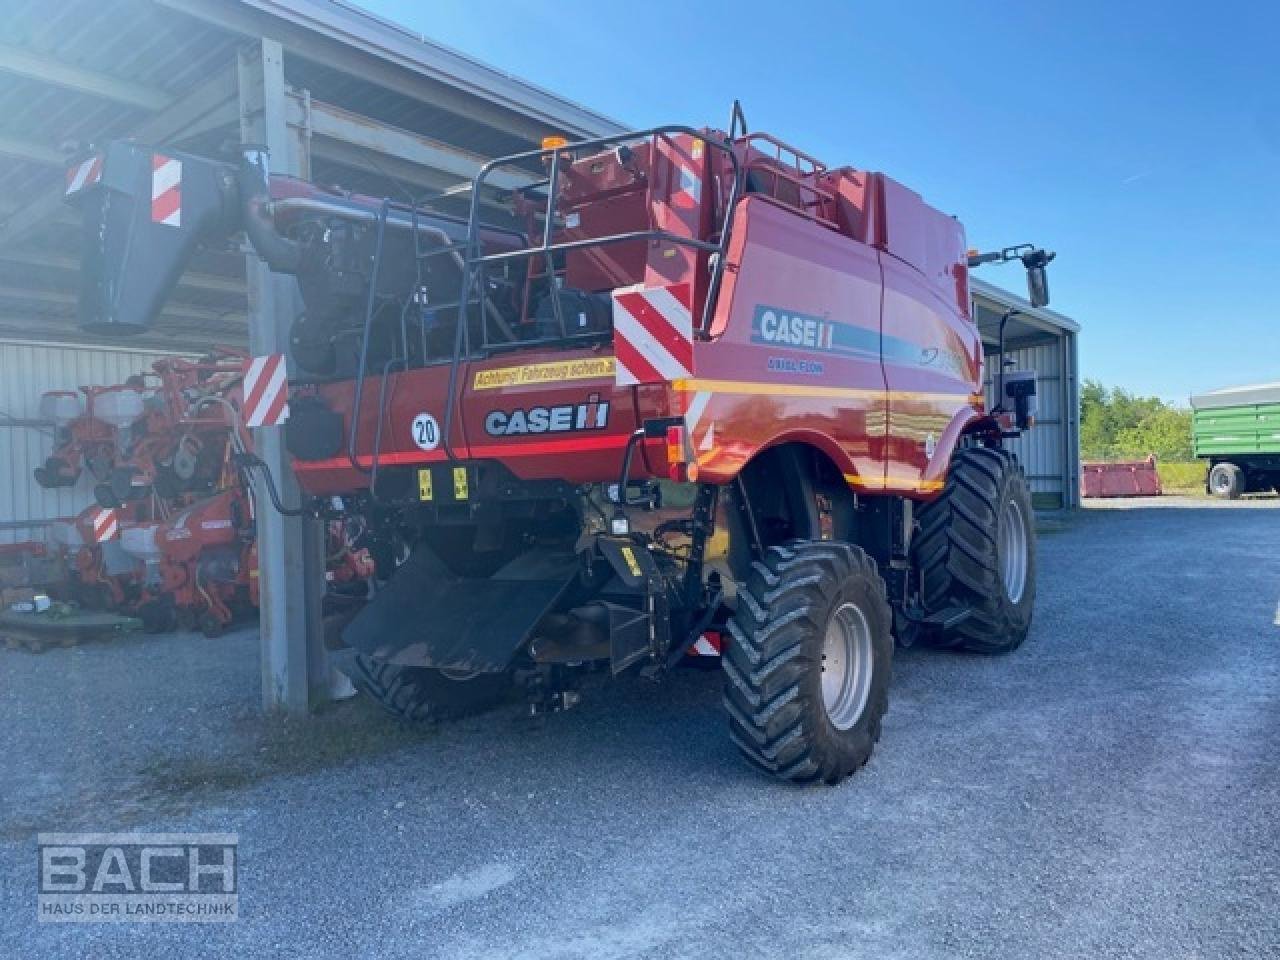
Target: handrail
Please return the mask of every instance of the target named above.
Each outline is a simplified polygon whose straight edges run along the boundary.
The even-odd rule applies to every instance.
[[[468,222],[468,248],[459,299],[465,305],[469,300],[475,272],[483,271],[485,265],[520,258],[531,259],[541,254],[550,265],[554,253],[639,239],[659,239],[713,253],[712,274],[698,327],[699,332],[707,331],[723,277],[731,232],[732,219],[742,188],[742,166],[731,142],[724,142],[708,137],[706,132],[682,125],[669,125],[578,141],[497,158],[486,163],[473,177]],[[606,237],[551,243],[553,230],[561,154],[596,149],[623,143],[686,134],[727,155],[733,171],[733,181],[718,244],[656,230],[636,231]],[[546,190],[547,196],[542,244],[525,249],[485,255],[481,250],[479,215],[481,188],[488,176],[498,168],[535,160],[545,163],[549,156],[550,162]],[[457,404],[458,374],[466,338],[465,308],[459,316],[451,362],[442,435],[443,450],[450,460],[455,459],[451,441],[452,427]],[[565,329],[559,289],[551,270],[550,285],[554,313],[564,335]],[[485,303],[485,291],[482,283],[479,296]]]
[[[748,174],[755,170],[774,178],[773,191],[769,194],[761,195],[792,210],[834,229],[839,229],[838,222],[820,213],[809,213],[810,208],[822,209],[824,204],[835,206],[836,194],[807,181],[802,177],[815,175],[811,174],[797,176],[784,168],[767,165],[759,161],[748,161],[745,168]],[[797,207],[778,196],[777,186],[780,181],[785,181],[793,185],[798,191],[811,193],[815,199],[811,202],[803,202],[803,209]]]
[[[775,158],[779,163],[783,163],[783,152],[789,154],[797,161],[791,165],[800,173],[806,174],[801,168],[800,161],[806,161],[810,167],[808,174],[822,173],[828,170],[826,164],[816,158],[765,132],[753,132],[740,137],[734,142],[749,148],[754,141],[761,141],[774,147]]]

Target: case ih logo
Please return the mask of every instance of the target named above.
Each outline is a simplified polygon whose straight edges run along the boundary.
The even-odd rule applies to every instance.
[[[600,395],[592,393],[586,403],[524,408],[511,411],[493,410],[485,416],[485,430],[492,436],[498,437],[533,434],[557,433],[603,429],[608,425],[609,403],[600,401]]]
[[[752,342],[802,350],[879,358],[881,349],[880,329],[865,328],[777,307],[760,304],[756,306],[753,315]]]

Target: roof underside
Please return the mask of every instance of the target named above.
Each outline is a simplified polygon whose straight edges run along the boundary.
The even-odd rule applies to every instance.
[[[399,196],[463,179],[457,168],[433,173],[379,152],[386,130],[402,141],[428,138],[468,161],[530,149],[546,133],[596,137],[623,129],[615,122],[336,0],[58,0],[12,0],[0,25],[0,337],[119,345],[83,334],[74,323],[80,238],[77,214],[61,201],[66,158],[80,149],[129,136],[210,156],[238,137],[239,113],[235,69],[237,53],[262,35],[281,40],[287,85],[340,117],[350,114],[382,125],[363,146],[325,140],[319,127],[311,141],[311,178],[373,195]],[[246,339],[244,256],[232,251],[199,254],[154,329],[129,346],[187,350],[218,342],[241,343]],[[1076,328],[1066,317],[1032,307],[1005,291],[974,280],[977,320],[987,340],[994,344],[1002,311],[1019,307],[1006,326],[1006,341],[1013,345],[1034,343]]]
[[[85,335],[74,323],[80,236],[77,214],[61,202],[67,156],[86,147],[128,137],[210,155],[238,137],[236,53],[257,37],[272,36],[284,45],[286,82],[312,99],[484,158],[531,149],[543,134],[601,135],[621,128],[608,119],[333,0],[88,0],[13,0],[0,22],[0,337],[119,344]],[[154,331],[128,345],[179,348],[245,340],[246,302],[243,256],[233,253],[203,253],[195,260]],[[376,195],[404,195],[400,171],[365,148],[312,149],[311,178]],[[434,178],[457,183],[463,177],[450,172]],[[197,104],[190,117],[181,117],[184,103]]]

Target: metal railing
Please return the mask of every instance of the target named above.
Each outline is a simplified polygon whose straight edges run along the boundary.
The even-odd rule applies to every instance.
[[[733,215],[742,187],[742,169],[732,143],[720,142],[689,126],[669,125],[559,145],[498,158],[484,164],[472,181],[466,254],[459,302],[468,304],[473,287],[478,287],[483,319],[486,294],[486,267],[500,263],[542,257],[547,269],[553,316],[563,341],[569,340],[560,290],[555,277],[554,258],[556,254],[628,242],[660,240],[711,254],[712,274],[696,331],[703,334],[708,329],[724,271]],[[728,157],[732,172],[732,183],[717,242],[689,238],[655,228],[553,243],[562,156],[580,151],[598,150],[637,141],[682,135],[690,136]],[[541,243],[518,250],[484,254],[480,242],[480,199],[485,181],[496,169],[535,161],[549,161]],[[468,342],[464,317],[460,314],[451,361],[442,437],[444,450],[449,459],[455,459],[450,440],[456,408],[459,366]]]

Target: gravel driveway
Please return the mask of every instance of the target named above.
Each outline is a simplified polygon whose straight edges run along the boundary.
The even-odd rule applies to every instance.
[[[573,712],[533,723],[516,706],[434,730],[402,730],[360,699],[333,706],[308,721],[263,720],[256,712],[259,672],[254,634],[138,638],[35,655],[0,649],[0,957],[226,957],[777,958],[1277,957],[1280,944],[1280,501],[1246,501],[1229,506],[1167,498],[1088,510],[1048,526],[1040,541],[1040,584],[1035,626],[1023,650],[1001,659],[900,650],[884,737],[868,768],[840,788],[795,788],[760,778],[739,760],[725,733],[715,672],[685,671],[658,687],[636,679],[601,687]],[[241,920],[227,926],[35,923],[36,830],[232,830],[240,835]]]

